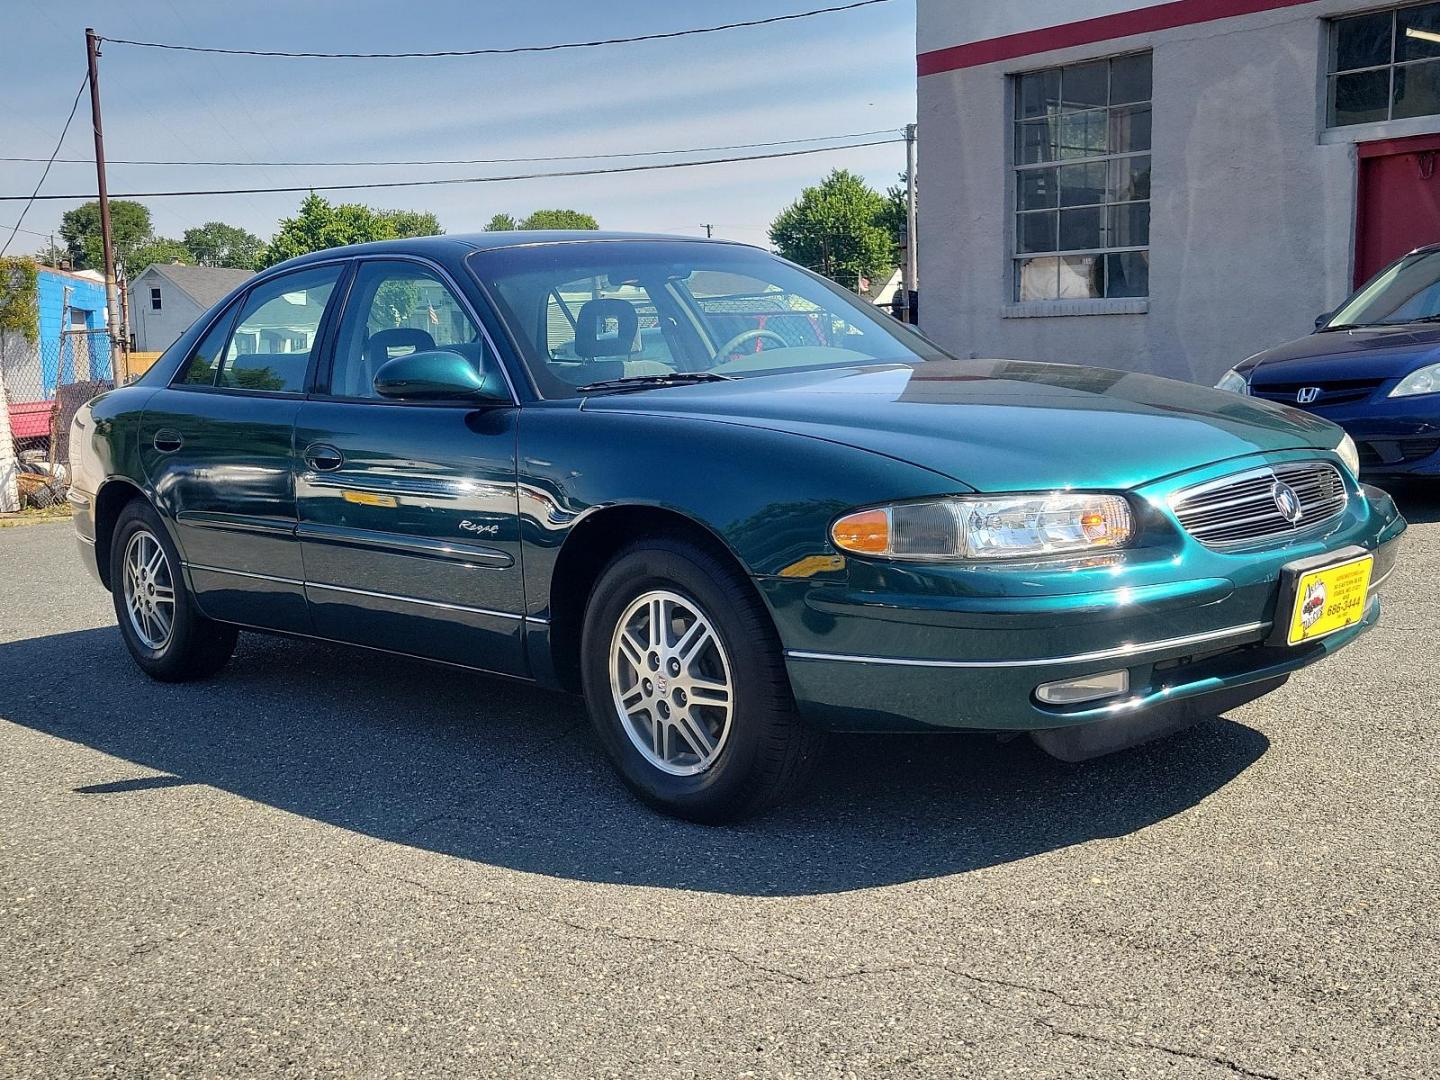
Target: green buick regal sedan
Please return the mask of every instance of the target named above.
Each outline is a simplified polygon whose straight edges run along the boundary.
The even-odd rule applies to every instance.
[[[768,253],[729,243],[597,233],[502,233],[399,241],[312,253],[259,274],[200,318],[137,383],[99,396],[78,413],[71,438],[80,547],[114,600],[121,634],[139,667],[161,681],[211,677],[227,663],[241,629],[322,638],[583,693],[599,739],[629,787],[660,810],[705,822],[731,819],[769,804],[801,781],[826,730],[1029,733],[1044,751],[1075,761],[1153,738],[1261,696],[1374,626],[1404,522],[1385,493],[1357,484],[1355,447],[1335,425],[1285,406],[1139,374],[1060,364],[955,359],[847,292]]]

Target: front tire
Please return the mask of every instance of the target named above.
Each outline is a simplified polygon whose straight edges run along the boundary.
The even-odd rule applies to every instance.
[[[200,613],[184,582],[179,555],[154,509],[138,499],[126,505],[119,515],[110,549],[110,581],[112,597],[121,634],[135,662],[153,679],[170,682],[194,680],[212,676],[226,664],[236,647],[238,629],[212,621]]]
[[[705,549],[679,538],[643,541],[620,551],[600,576],[588,602],[582,638],[582,679],[589,713],[601,741],[627,785],[644,801],[667,814],[710,824],[736,820],[774,804],[801,784],[818,754],[819,735],[804,724],[795,711],[779,642],[765,610],[743,577]]]

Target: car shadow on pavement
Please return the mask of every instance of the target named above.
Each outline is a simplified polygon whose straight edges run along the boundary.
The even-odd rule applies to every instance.
[[[180,785],[207,785],[333,826],[463,859],[564,878],[752,895],[796,895],[835,892],[949,875],[1017,860],[1100,837],[1129,834],[1192,807],[1241,773],[1265,752],[1269,742],[1257,731],[1227,720],[1211,721],[1159,743],[1079,766],[1053,762],[1023,738],[1007,742],[964,736],[848,736],[831,739],[812,785],[786,806],[738,827],[708,828],[664,818],[630,798],[599,751],[579,701],[517,683],[338,646],[245,635],[231,665],[211,682],[177,685],[152,683],[132,666],[115,629],[104,628],[0,644],[0,718],[122,759],[85,772],[74,798],[167,800]],[[68,673],[64,681],[35,681],[35,671]]]

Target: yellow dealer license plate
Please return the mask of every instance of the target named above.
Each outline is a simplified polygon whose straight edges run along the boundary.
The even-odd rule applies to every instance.
[[[1360,622],[1364,615],[1373,566],[1373,556],[1367,555],[1344,562],[1304,573],[1296,579],[1294,606],[1288,632],[1288,644],[1295,645],[1317,639]]]

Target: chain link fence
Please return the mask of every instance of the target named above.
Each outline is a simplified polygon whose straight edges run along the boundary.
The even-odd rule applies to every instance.
[[[0,512],[31,507],[43,508],[63,503],[68,488],[69,428],[77,408],[96,394],[114,385],[112,346],[105,329],[77,329],[64,331],[57,340],[29,340],[18,333],[0,333],[0,406],[5,414],[0,424]]]

